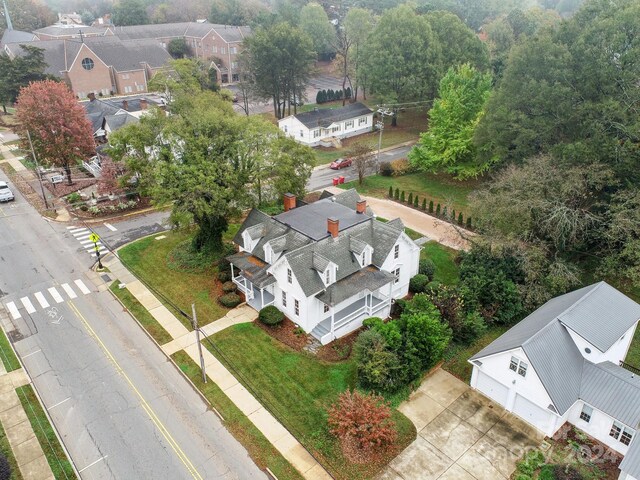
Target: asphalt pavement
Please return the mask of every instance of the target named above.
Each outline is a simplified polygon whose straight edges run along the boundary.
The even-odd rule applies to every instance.
[[[44,403],[82,479],[157,479],[223,478],[227,479],[266,478],[235,439],[180,374],[105,288],[105,279],[88,270],[94,260],[66,226],[46,221],[15,191],[16,203],[0,204],[0,303],[5,309],[0,318]],[[97,228],[115,245],[162,226],[160,220],[165,213],[157,212],[146,217],[133,218],[114,226],[115,232],[103,224]]]

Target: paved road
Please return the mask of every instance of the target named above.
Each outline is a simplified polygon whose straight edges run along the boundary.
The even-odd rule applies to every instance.
[[[313,172],[307,184],[307,191],[315,191],[332,185],[333,178],[339,176],[344,176],[346,182],[358,179],[357,172],[355,166],[348,167],[341,170],[331,170],[328,165],[317,169]],[[376,173],[380,162],[387,162],[406,157],[412,146],[403,146],[383,152],[382,152],[378,161],[373,163],[371,168],[368,170],[367,175],[371,175]]]
[[[65,226],[47,222],[16,191],[16,203],[0,205],[0,302],[7,310],[0,309],[0,320],[13,341],[83,479],[116,479],[265,478],[238,443],[158,349],[106,291],[101,279],[86,275],[93,260]],[[149,218],[132,220],[119,240],[152,227],[163,214],[154,214]]]

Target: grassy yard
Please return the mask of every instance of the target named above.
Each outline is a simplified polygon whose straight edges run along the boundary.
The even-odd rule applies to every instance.
[[[54,475],[57,480],[66,479],[73,479],[77,478],[74,472],[73,468],[60,444],[53,428],[48,419],[37,398],[33,389],[29,384],[15,389],[18,395],[36,436],[43,450]]]
[[[121,283],[117,280],[111,284],[110,289],[113,294],[120,300],[127,309],[142,325],[149,334],[161,345],[165,344],[172,340],[171,336],[148,311],[126,288],[121,289],[117,286]]]
[[[5,432],[1,424],[0,425],[0,452],[8,461],[11,468],[11,475],[8,480],[22,480],[23,478],[20,471],[16,460],[12,450]]]
[[[362,185],[355,181],[346,183],[340,186],[345,189],[355,188],[359,193],[380,198],[388,198],[389,188],[404,190],[408,198],[409,193],[418,194],[420,205],[426,196],[427,201],[432,200],[437,204],[448,205],[450,209],[453,208],[458,212],[462,211],[466,216],[468,208],[468,197],[471,192],[478,188],[480,180],[459,181],[446,174],[413,173],[396,177],[389,177],[378,175],[366,177]]]
[[[458,266],[455,262],[458,252],[455,250],[442,245],[435,241],[428,241],[423,247],[421,251],[421,259],[426,258],[431,259],[435,265],[435,269],[434,280],[449,285],[453,285],[458,283],[459,277],[459,270]]]
[[[201,326],[212,322],[224,316],[229,310],[218,303],[217,299],[221,294],[217,289],[214,279],[218,269],[214,265],[195,273],[171,268],[167,262],[170,255],[178,245],[190,239],[193,233],[181,231],[165,232],[166,238],[157,241],[154,235],[137,241],[120,249],[119,254],[122,261],[131,271],[153,287],[165,297],[180,308],[183,312],[191,313],[191,304],[195,302],[198,315],[198,319]],[[177,317],[190,331],[192,328],[189,321],[178,313]],[[237,226],[233,225],[225,235],[230,238],[237,230]]]
[[[339,393],[355,386],[356,370],[354,362],[327,363],[319,361],[307,354],[294,351],[274,340],[261,329],[253,324],[240,324],[213,335],[214,349],[208,342],[204,342],[208,349],[222,361],[246,387],[253,391],[257,397],[321,462],[336,479],[359,479],[372,477],[415,438],[416,432],[412,422],[394,409],[393,418],[398,428],[399,438],[396,447],[388,449],[378,462],[360,465],[350,463],[343,456],[338,442],[327,430],[326,409],[336,400]]]
[[[469,384],[471,377],[472,369],[472,365],[468,363],[468,359],[508,330],[507,326],[494,326],[483,335],[477,339],[469,346],[463,346],[455,344],[451,344],[447,349],[445,353],[445,361],[442,368]]]
[[[172,355],[173,359],[183,371],[223,417],[225,426],[244,447],[248,450],[249,454],[259,468],[263,469],[267,467],[281,480],[299,480],[303,478],[293,466],[286,460],[253,424],[235,405],[214,382],[210,381],[204,384],[202,380],[200,367],[182,350]]]
[[[7,337],[2,329],[0,327],[0,356],[5,369],[8,373],[21,367],[21,365],[16,357]]]

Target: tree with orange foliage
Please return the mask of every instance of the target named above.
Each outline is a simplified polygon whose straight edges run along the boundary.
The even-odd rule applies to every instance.
[[[381,396],[373,394],[363,394],[355,390],[348,390],[340,394],[337,402],[328,409],[328,421],[331,433],[340,439],[346,455],[353,457],[355,452],[362,459],[384,447],[393,443],[397,437],[397,432],[394,423],[391,419],[391,409]]]
[[[92,126],[87,117],[84,109],[77,101],[74,95],[65,84],[50,79],[31,83],[26,87],[22,88],[16,102],[16,115],[20,125],[15,128],[21,139],[23,148],[29,152],[28,131],[30,135],[34,150],[40,162],[61,167],[66,173],[68,185],[71,185],[71,168],[79,162],[95,154],[95,146]]]

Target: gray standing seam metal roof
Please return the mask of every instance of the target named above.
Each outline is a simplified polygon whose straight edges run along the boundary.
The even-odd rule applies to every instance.
[[[640,478],[640,440],[638,440],[639,435],[635,434],[633,439],[625,456],[619,466],[620,470],[630,475],[634,478]]]
[[[370,108],[360,102],[356,102],[337,109],[319,109],[294,115],[294,117],[308,128],[323,127],[328,127],[333,123],[370,114],[373,112]]]
[[[360,292],[370,291],[374,291],[394,281],[395,276],[387,272],[381,271],[375,267],[370,266],[358,270],[345,278],[331,285],[324,291],[316,296],[319,300],[328,305],[334,306],[352,297]]]
[[[558,317],[562,323],[603,352],[607,350],[620,339],[623,334],[635,323],[640,319],[640,305],[619,291],[604,282],[600,282],[582,298]]]

